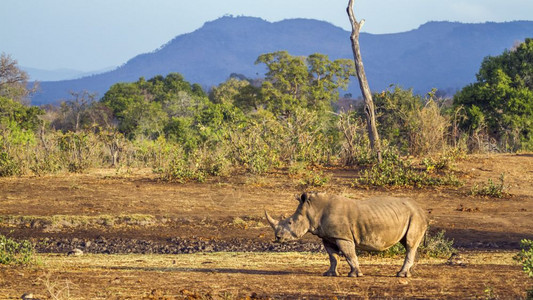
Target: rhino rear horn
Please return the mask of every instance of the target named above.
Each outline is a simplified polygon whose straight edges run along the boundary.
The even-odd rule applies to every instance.
[[[278,225],[279,221],[278,221],[273,218],[265,211],[265,215],[267,219],[268,222],[273,229],[277,229],[276,228]]]

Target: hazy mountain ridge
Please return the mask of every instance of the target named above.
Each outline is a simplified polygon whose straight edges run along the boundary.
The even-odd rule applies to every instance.
[[[41,83],[42,92],[33,97],[33,104],[49,103],[68,98],[68,91],[86,90],[96,92],[102,96],[113,83],[135,81],[141,76],[149,78],[159,74],[165,75],[171,72],[180,72],[188,81],[208,87],[224,82],[231,73],[239,73],[251,77],[261,77],[266,67],[253,64],[260,54],[286,49],[293,55],[308,55],[316,52],[327,54],[332,59],[353,57],[348,32],[327,22],[305,19],[293,19],[272,23],[254,17],[225,17],[206,23],[196,31],[178,36],[153,52],[138,55],[113,71],[74,80]],[[360,38],[364,63],[372,90],[379,91],[385,89],[392,83],[407,87],[413,87],[416,91],[427,92],[433,87],[456,90],[475,80],[475,75],[483,58],[489,55],[497,55],[527,37],[533,37],[533,20],[502,23],[467,24],[452,22],[429,22],[412,31],[393,34],[374,34],[362,33]],[[351,92],[358,93],[356,80],[352,80]]]

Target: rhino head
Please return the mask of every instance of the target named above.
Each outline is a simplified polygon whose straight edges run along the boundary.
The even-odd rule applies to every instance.
[[[309,231],[309,221],[306,215],[306,209],[308,205],[308,196],[306,192],[299,197],[296,198],[300,203],[296,211],[293,215],[288,218],[284,219],[278,221],[273,218],[265,211],[265,214],[268,222],[273,229],[275,234],[275,242],[282,242],[286,241],[293,240],[300,238]]]

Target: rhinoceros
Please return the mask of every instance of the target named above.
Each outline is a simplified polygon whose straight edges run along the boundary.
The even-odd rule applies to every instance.
[[[383,251],[401,241],[406,250],[406,256],[401,270],[397,273],[397,277],[410,277],[410,269],[414,262],[417,249],[425,236],[428,224],[427,214],[411,200],[390,198],[380,199],[359,200],[323,193],[303,193],[298,199],[300,203],[294,214],[286,219],[278,221],[274,219],[265,211],[266,218],[274,230],[276,241],[280,242],[297,239],[309,232],[321,238],[330,260],[330,267],[323,276],[338,276],[337,267],[337,255],[344,255],[351,269],[348,276],[353,277],[364,276],[361,272],[356,254],[356,248],[371,251]]]

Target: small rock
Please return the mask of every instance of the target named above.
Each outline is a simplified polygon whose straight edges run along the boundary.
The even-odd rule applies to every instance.
[[[461,255],[456,253],[452,253],[452,254],[446,263],[447,265],[456,266],[461,266],[465,267],[466,265],[466,261]]]
[[[21,297],[21,299],[26,300],[30,300],[30,299],[34,300],[38,300],[36,297],[35,299],[32,293],[24,293]]]
[[[79,256],[83,255],[83,251],[77,248],[76,248],[72,250],[67,253],[68,256],[74,255],[75,256]]]
[[[409,280],[405,278],[400,278],[399,280],[398,278],[398,283],[402,285],[407,285],[409,284]]]

